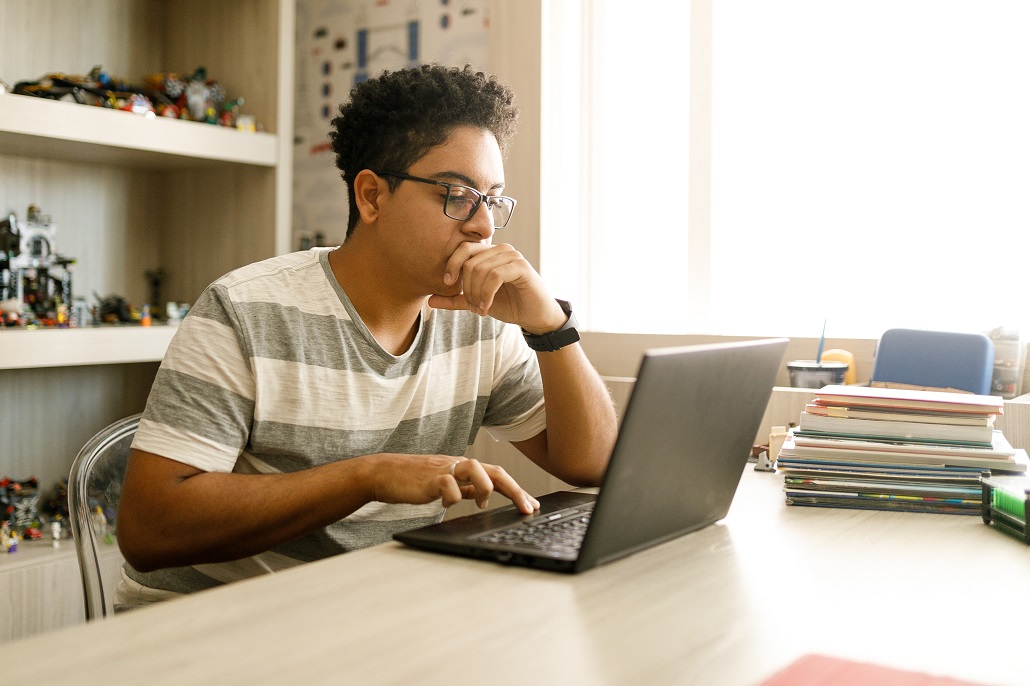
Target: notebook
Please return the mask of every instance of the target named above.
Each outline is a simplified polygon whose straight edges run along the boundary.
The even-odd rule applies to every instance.
[[[658,349],[645,351],[599,493],[560,491],[540,497],[540,512],[524,516],[512,505],[396,534],[393,538],[415,548],[561,572],[582,572],[711,525],[726,515],[747,461],[786,351],[787,338]],[[558,542],[541,543],[531,540],[544,532]]]

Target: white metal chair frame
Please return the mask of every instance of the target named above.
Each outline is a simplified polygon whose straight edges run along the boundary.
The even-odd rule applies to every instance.
[[[100,431],[89,440],[79,452],[71,466],[68,485],[69,515],[83,585],[86,620],[90,621],[107,616],[105,591],[101,574],[98,533],[93,527],[93,513],[96,509],[90,507],[90,500],[96,497],[95,488],[90,481],[97,466],[107,465],[112,459],[121,461],[112,466],[122,475],[127,462],[131,440],[139,425],[140,413],[113,423]]]

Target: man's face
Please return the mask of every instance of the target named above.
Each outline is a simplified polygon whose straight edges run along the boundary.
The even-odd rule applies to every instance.
[[[403,179],[397,188],[381,205],[381,213],[375,231],[383,249],[386,268],[395,271],[398,279],[407,279],[419,295],[453,295],[461,292],[460,281],[448,287],[443,280],[447,260],[463,242],[490,243],[494,232],[492,217],[484,202],[466,222],[453,219],[444,214],[446,187]],[[500,195],[504,184],[503,164],[499,147],[492,133],[474,127],[463,127],[454,130],[446,142],[432,150],[406,170],[393,170],[426,179],[469,186],[486,195]]]

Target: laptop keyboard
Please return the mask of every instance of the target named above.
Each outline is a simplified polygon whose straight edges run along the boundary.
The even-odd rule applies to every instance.
[[[594,503],[588,503],[583,505],[554,512],[480,534],[475,539],[490,544],[533,548],[547,553],[566,554],[578,552],[588,527]]]

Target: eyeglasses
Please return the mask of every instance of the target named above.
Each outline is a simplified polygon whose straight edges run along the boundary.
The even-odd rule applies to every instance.
[[[516,205],[516,200],[506,196],[498,196],[486,195],[471,187],[428,179],[390,171],[377,172],[379,176],[386,176],[440,186],[446,189],[443,209],[445,216],[458,221],[465,221],[471,218],[485,201],[492,216],[494,229],[504,228],[508,222]]]

